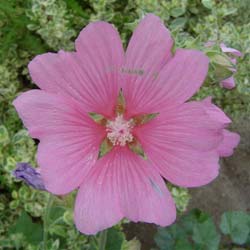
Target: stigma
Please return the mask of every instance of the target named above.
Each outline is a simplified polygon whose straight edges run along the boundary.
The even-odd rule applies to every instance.
[[[111,121],[109,120],[106,125],[107,137],[113,145],[125,146],[128,143],[132,142],[134,138],[131,132],[134,126],[133,123],[132,119],[128,121],[123,118],[123,115],[119,115],[115,118],[116,119]]]

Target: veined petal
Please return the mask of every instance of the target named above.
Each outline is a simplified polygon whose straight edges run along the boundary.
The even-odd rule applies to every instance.
[[[47,190],[56,194],[64,194],[69,192],[78,187],[81,183],[83,178],[88,171],[94,164],[97,158],[99,146],[101,140],[105,133],[105,129],[92,121],[73,100],[64,98],[56,94],[48,93],[41,90],[31,90],[21,95],[14,101],[14,105],[28,130],[31,136],[40,140],[37,157],[38,163],[41,168],[41,173]]]
[[[156,119],[142,127],[135,132],[143,147],[148,157],[159,171],[161,175],[174,184],[187,187],[192,187],[204,185],[210,182],[218,175],[219,165],[218,163],[219,157],[217,149],[223,140],[223,130],[225,126],[225,114],[215,107],[212,111],[213,104],[208,112],[208,103],[201,102],[194,102],[186,103],[159,115]]]
[[[201,102],[203,104],[210,119],[217,123],[222,125],[222,130],[221,134],[223,135],[221,143],[219,145],[217,151],[218,149],[219,156],[227,157],[233,154],[233,149],[238,145],[240,140],[240,136],[236,133],[231,132],[225,129],[231,122],[231,121],[222,110],[215,105],[211,102],[211,97],[208,97]]]
[[[137,102],[132,103],[134,113],[147,113],[162,112],[167,109],[171,109],[174,105],[175,106],[179,105],[183,103],[193,96],[200,87],[205,79],[208,69],[209,59],[202,52],[194,50],[182,49],[177,49],[174,56],[167,63],[162,69],[158,77],[154,82],[143,86],[143,91],[138,90],[137,97],[138,95]]]
[[[86,234],[94,234],[113,225],[118,222],[121,218],[126,217],[134,222],[141,221],[155,223],[164,226],[171,224],[175,220],[176,212],[173,200],[162,179],[152,167],[149,162],[145,161],[125,147],[118,150],[115,149],[108,155],[98,161],[84,181],[77,196],[75,208],[75,222],[79,230]]]
[[[126,148],[124,148],[122,152],[113,160],[119,167],[119,180],[120,185],[119,188],[121,207],[126,218],[135,222],[141,221],[142,222],[154,223],[161,226],[166,226],[171,224],[175,221],[176,215],[176,210],[174,202],[162,178],[153,167],[149,159],[146,161]]]
[[[126,54],[126,61],[121,73],[123,77],[125,85],[123,87],[125,98],[126,96],[128,110],[135,107],[144,94],[150,88],[155,84],[151,82],[155,82],[161,69],[171,57],[171,50],[173,43],[170,32],[164,25],[160,18],[152,14],[147,14],[142,20],[134,32],[127,49]]]
[[[231,132],[227,130],[223,130],[223,140],[221,144],[219,145],[218,150],[219,155],[223,157],[227,157],[232,155],[233,153],[234,148],[239,144],[240,140],[240,136],[236,133]]]
[[[76,41],[76,52],[67,52],[61,51],[58,53],[49,53],[37,56],[29,63],[29,71],[34,82],[42,89],[50,92],[54,92],[69,96],[78,101],[87,112],[92,112],[101,113],[105,111],[106,115],[110,115],[113,111],[115,103],[115,99],[118,94],[121,81],[118,79],[121,66],[124,61],[124,53],[119,35],[112,25],[104,22],[96,22],[88,25],[83,29]]]

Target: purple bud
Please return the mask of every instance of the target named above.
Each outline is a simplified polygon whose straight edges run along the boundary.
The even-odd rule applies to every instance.
[[[28,163],[17,163],[17,168],[13,171],[13,175],[18,179],[22,180],[23,181],[27,184],[31,186],[35,189],[42,190],[46,190],[42,179],[40,173]]]

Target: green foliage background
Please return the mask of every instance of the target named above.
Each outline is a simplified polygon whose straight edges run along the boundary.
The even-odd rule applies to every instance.
[[[153,13],[161,17],[170,29],[176,41],[175,46],[205,50],[204,43],[211,39],[218,43],[222,42],[243,52],[244,56],[238,60],[238,71],[235,76],[237,87],[230,91],[220,87],[218,81],[211,73],[201,90],[195,98],[199,99],[209,95],[213,96],[215,102],[221,107],[234,119],[249,114],[250,108],[250,15],[250,0],[227,0],[223,1],[207,0],[173,0],[169,1],[159,0],[91,0],[0,0],[0,7],[0,249],[23,249],[28,250],[39,249],[39,245],[42,239],[42,216],[49,194],[33,190],[21,183],[14,180],[11,174],[17,162],[27,162],[35,164],[36,143],[28,136],[12,105],[13,99],[21,92],[35,87],[30,78],[27,71],[27,64],[34,56],[48,51],[69,50],[74,50],[74,40],[82,28],[92,21],[103,20],[114,23],[121,35],[125,47],[133,30],[142,16],[149,12]],[[56,198],[53,208],[56,211],[51,219],[49,230],[50,237],[49,249],[95,249],[95,239],[86,237],[78,233],[73,226],[72,215],[73,195],[62,198]],[[176,200],[179,211],[184,211],[188,201],[187,190],[170,187]],[[124,239],[124,235],[120,235],[121,245],[117,248],[112,247],[109,249],[131,248]],[[120,225],[109,234],[119,235]],[[31,236],[31,231],[36,233]]]

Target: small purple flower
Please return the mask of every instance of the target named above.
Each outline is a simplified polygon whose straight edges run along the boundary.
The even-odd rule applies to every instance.
[[[17,168],[13,171],[13,175],[18,179],[22,180],[23,181],[30,186],[31,186],[35,189],[42,190],[46,190],[42,179],[38,169],[33,168],[30,164],[26,163],[17,163]]]

